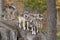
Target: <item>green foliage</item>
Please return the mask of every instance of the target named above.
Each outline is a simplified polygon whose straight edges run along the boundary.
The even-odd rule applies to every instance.
[[[25,2],[24,2],[26,7],[30,7],[31,9],[41,11],[46,10],[46,0],[25,0]]]
[[[57,35],[57,40],[60,40],[60,32],[58,32]]]

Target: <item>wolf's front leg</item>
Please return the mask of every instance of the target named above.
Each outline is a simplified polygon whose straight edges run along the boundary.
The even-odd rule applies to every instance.
[[[25,20],[23,20],[23,30],[26,30],[25,24]]]

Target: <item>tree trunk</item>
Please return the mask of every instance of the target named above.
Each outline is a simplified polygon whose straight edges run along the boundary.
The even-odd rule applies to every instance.
[[[0,19],[1,19],[2,7],[2,0],[0,0]]]
[[[56,0],[47,0],[47,11],[48,15],[46,16],[48,16],[47,21],[47,40],[56,40],[56,29],[57,17],[56,4]]]

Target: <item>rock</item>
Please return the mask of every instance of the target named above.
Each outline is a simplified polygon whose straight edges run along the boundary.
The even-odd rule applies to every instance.
[[[10,31],[10,40],[17,40],[17,32],[15,30],[11,30],[13,31]]]
[[[0,28],[0,40],[17,40],[17,31],[13,30],[9,30],[5,28]]]
[[[24,40],[24,38],[20,38],[17,40]]]
[[[1,40],[9,40],[9,30],[2,28],[0,28]]]

